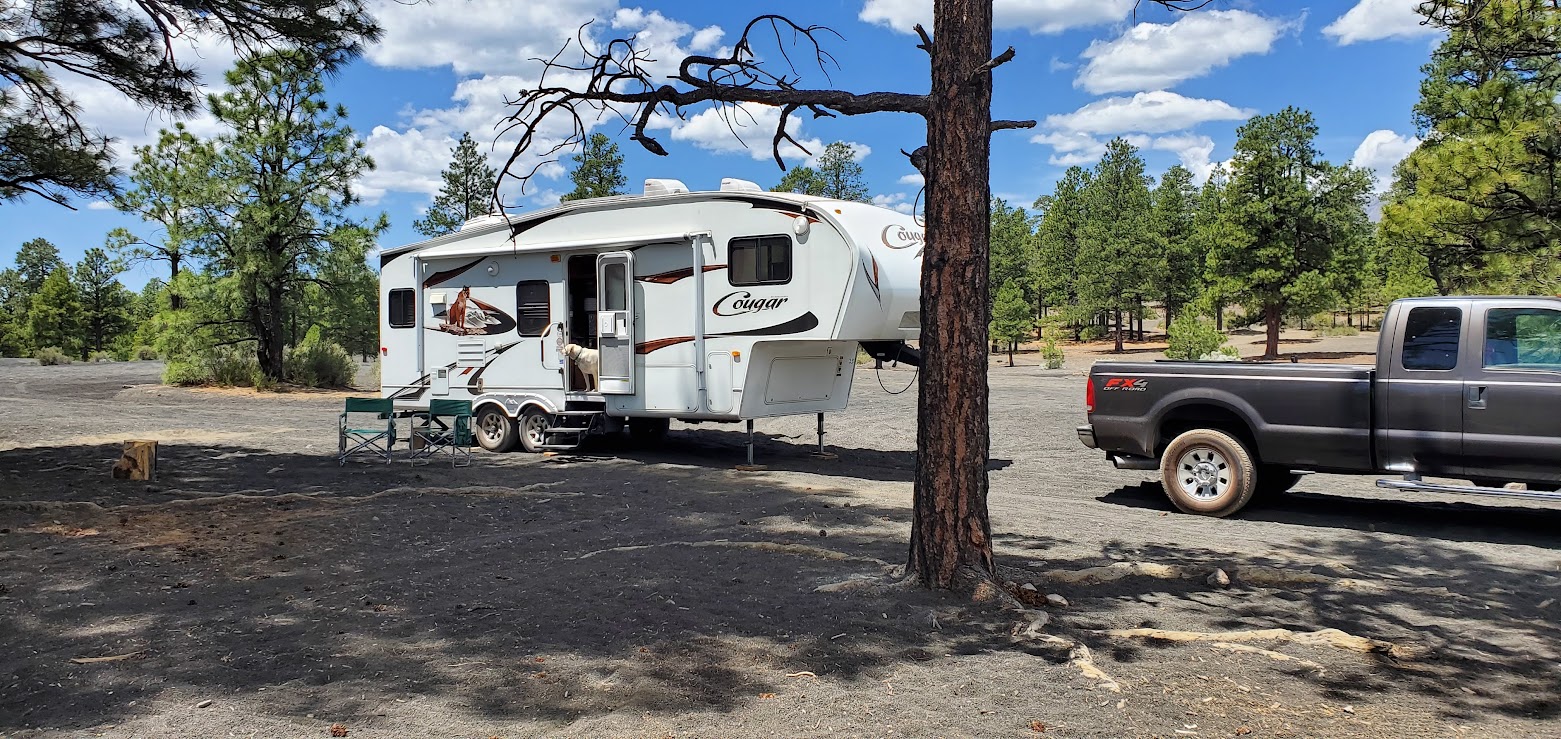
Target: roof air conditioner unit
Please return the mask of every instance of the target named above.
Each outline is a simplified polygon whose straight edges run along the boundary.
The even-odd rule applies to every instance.
[[[761,192],[764,190],[756,183],[751,181],[735,178],[722,178],[720,186],[720,191],[727,192]]]
[[[665,195],[689,192],[687,186],[679,180],[673,179],[646,179],[644,185],[644,196],[651,196]]]

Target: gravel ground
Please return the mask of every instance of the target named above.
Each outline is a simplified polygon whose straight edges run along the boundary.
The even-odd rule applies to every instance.
[[[1561,736],[1560,504],[1382,495],[1366,479],[1311,475],[1297,491],[1225,521],[1175,514],[1149,473],[1116,471],[1073,437],[1082,416],[1081,356],[1063,370],[993,367],[991,513],[1002,574],[1064,598],[1041,632],[1021,633],[1030,616],[884,582],[907,548],[915,406],[911,371],[859,372],[851,409],[829,419],[831,461],[812,458],[813,418],[760,421],[762,473],[738,473],[743,437],[730,425],[675,426],[664,448],[647,451],[604,440],[562,457],[476,454],[472,467],[334,464],[332,432],[342,393],[263,394],[158,387],[156,362],[44,368],[0,360],[0,735],[163,735],[328,736],[334,723],[359,736],[1426,736]],[[159,439],[161,478],[152,484],[114,483],[107,470],[125,438]],[[1338,630],[1370,641],[1333,640],[1363,652],[1252,629]],[[1131,628],[1202,632],[1202,640],[1179,642],[1106,632]],[[1228,590],[1204,582],[1216,566],[1234,581]]]

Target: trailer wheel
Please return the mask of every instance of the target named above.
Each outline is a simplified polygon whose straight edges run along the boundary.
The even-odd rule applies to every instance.
[[[1267,465],[1259,468],[1255,484],[1255,494],[1260,497],[1281,494],[1292,489],[1302,480],[1303,476],[1290,471],[1287,467]]]
[[[503,453],[514,449],[517,438],[516,424],[497,405],[488,405],[479,410],[476,414],[474,421],[475,438],[480,446],[487,451]]]
[[[545,431],[552,425],[552,416],[537,406],[527,406],[522,412],[516,423],[518,431],[518,441],[520,445],[526,452],[537,453],[545,451],[543,445],[547,443]]]
[[[1196,429],[1179,435],[1168,446],[1162,458],[1162,482],[1168,496],[1178,509],[1186,513],[1218,517],[1225,517],[1238,511],[1250,502],[1256,487],[1256,470],[1250,454],[1241,442],[1226,433],[1210,429]]]

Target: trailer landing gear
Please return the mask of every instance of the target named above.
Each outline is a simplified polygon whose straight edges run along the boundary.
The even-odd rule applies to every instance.
[[[824,424],[824,413],[821,412],[817,414],[818,426],[817,434],[818,438],[818,449],[810,454],[812,457],[823,460],[838,460],[838,455],[825,451],[824,438],[826,434]]]
[[[746,447],[747,453],[747,463],[735,466],[737,470],[747,472],[754,472],[766,470],[767,466],[755,464],[754,457],[754,421],[750,419],[746,421],[747,441]]]

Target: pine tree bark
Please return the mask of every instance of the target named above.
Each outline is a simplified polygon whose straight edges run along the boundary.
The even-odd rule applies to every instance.
[[[1280,309],[1277,305],[1265,306],[1266,342],[1266,350],[1263,359],[1277,359],[1279,355],[1279,349],[1280,329],[1282,317]]]
[[[922,351],[926,359],[919,378],[918,439],[909,570],[927,587],[954,588],[995,576],[987,506],[989,441],[987,357],[990,292],[988,283],[990,130],[991,76],[983,67],[991,58],[993,9],[990,0],[935,0],[927,153],[927,242],[921,279]]]

